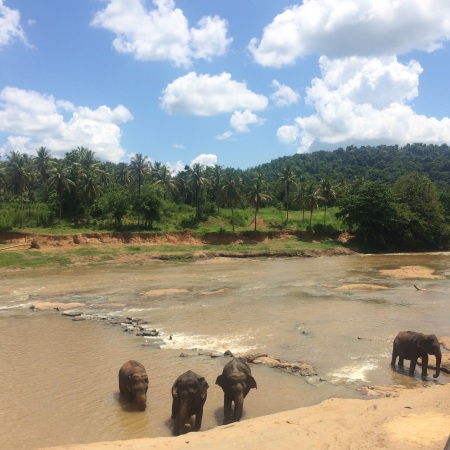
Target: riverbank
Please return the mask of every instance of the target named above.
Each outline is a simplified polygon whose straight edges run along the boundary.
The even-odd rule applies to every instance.
[[[330,450],[355,449],[384,449],[395,450],[412,449],[443,450],[450,435],[450,404],[447,400],[450,396],[450,384],[414,389],[393,389],[388,397],[369,400],[329,399],[317,405],[248,420],[215,428],[206,432],[191,433],[177,437],[145,439],[52,447],[52,449],[95,450],[106,449],[110,450],[191,449],[200,450],[213,448],[217,450],[227,450],[231,448],[254,449],[326,449]]]

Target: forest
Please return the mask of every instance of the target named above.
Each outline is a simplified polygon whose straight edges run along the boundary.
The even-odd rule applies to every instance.
[[[274,216],[267,226],[279,229],[304,230],[332,235],[336,232],[347,231],[370,244],[390,249],[423,250],[448,248],[450,240],[450,147],[442,145],[409,144],[403,147],[383,145],[339,148],[334,151],[322,151],[279,158],[262,165],[244,170],[219,166],[207,167],[195,163],[175,174],[163,163],[152,161],[142,154],[134,155],[128,164],[101,161],[90,148],[81,147],[68,151],[62,159],[54,158],[50,149],[40,146],[33,155],[13,151],[0,160],[0,230],[29,229],[89,229],[124,231],[166,231],[207,229],[209,224],[219,224],[218,231],[232,232],[257,230],[259,216]]]

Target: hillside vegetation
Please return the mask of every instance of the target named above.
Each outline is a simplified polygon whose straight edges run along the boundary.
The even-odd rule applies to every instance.
[[[450,146],[415,144],[405,146],[349,147],[331,152],[322,151],[280,158],[259,166],[244,170],[218,166],[206,167],[196,164],[175,174],[166,166],[158,162],[152,162],[143,154],[136,154],[128,164],[122,163],[101,162],[90,149],[79,147],[68,152],[63,159],[53,158],[50,148],[40,147],[34,156],[13,152],[0,161],[0,230],[25,230],[59,233],[82,230],[135,231],[151,231],[162,232],[191,230],[195,233],[282,230],[306,231],[332,235],[347,230],[369,244],[389,249],[423,250],[447,248],[449,244],[450,192]]]

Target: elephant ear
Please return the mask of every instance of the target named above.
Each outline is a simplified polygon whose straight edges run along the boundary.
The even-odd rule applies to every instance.
[[[253,388],[257,389],[257,385],[255,379],[250,375],[248,375],[247,378],[247,385],[249,389]]]
[[[419,338],[417,341],[417,348],[421,349],[422,350],[426,349],[425,348],[426,339],[424,338]]]
[[[206,396],[206,392],[209,387],[208,383],[207,382],[204,377],[199,377],[197,380],[200,392],[202,397]]]
[[[176,381],[172,387],[172,396],[177,396],[178,394],[178,381]]]
[[[226,377],[222,374],[217,377],[215,384],[219,385],[222,389],[225,388],[226,384]]]

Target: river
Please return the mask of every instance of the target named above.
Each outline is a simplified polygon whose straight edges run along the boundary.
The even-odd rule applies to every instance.
[[[258,385],[245,399],[243,420],[254,417],[314,404],[331,397],[363,398],[362,385],[401,384],[411,388],[419,385],[450,381],[445,373],[434,381],[429,370],[428,381],[421,381],[418,369],[414,379],[389,367],[392,341],[399,330],[412,330],[449,336],[450,254],[437,254],[371,255],[255,260],[214,260],[192,263],[152,262],[143,266],[126,268],[104,265],[94,268],[10,271],[0,272],[0,349],[2,357],[0,368],[0,448],[18,449],[100,441],[171,435],[171,386],[178,375],[190,369],[204,376],[210,385],[201,430],[206,430],[221,424],[223,416],[223,393],[214,382],[228,359],[223,356],[212,358],[210,352],[263,353],[291,362],[303,361],[316,367],[318,377],[306,377],[255,364],[250,366]],[[129,412],[118,400],[117,374],[121,364],[134,358],[146,366],[150,381],[146,412]],[[75,310],[90,315],[91,320],[75,321],[55,310],[39,311],[29,308],[38,302],[81,303]],[[132,317],[147,321],[146,327],[158,330],[158,337],[141,337],[106,319]],[[405,266],[421,266],[433,270],[437,278],[409,278],[393,277],[381,271]],[[352,284],[375,285],[385,289],[337,289]]]

